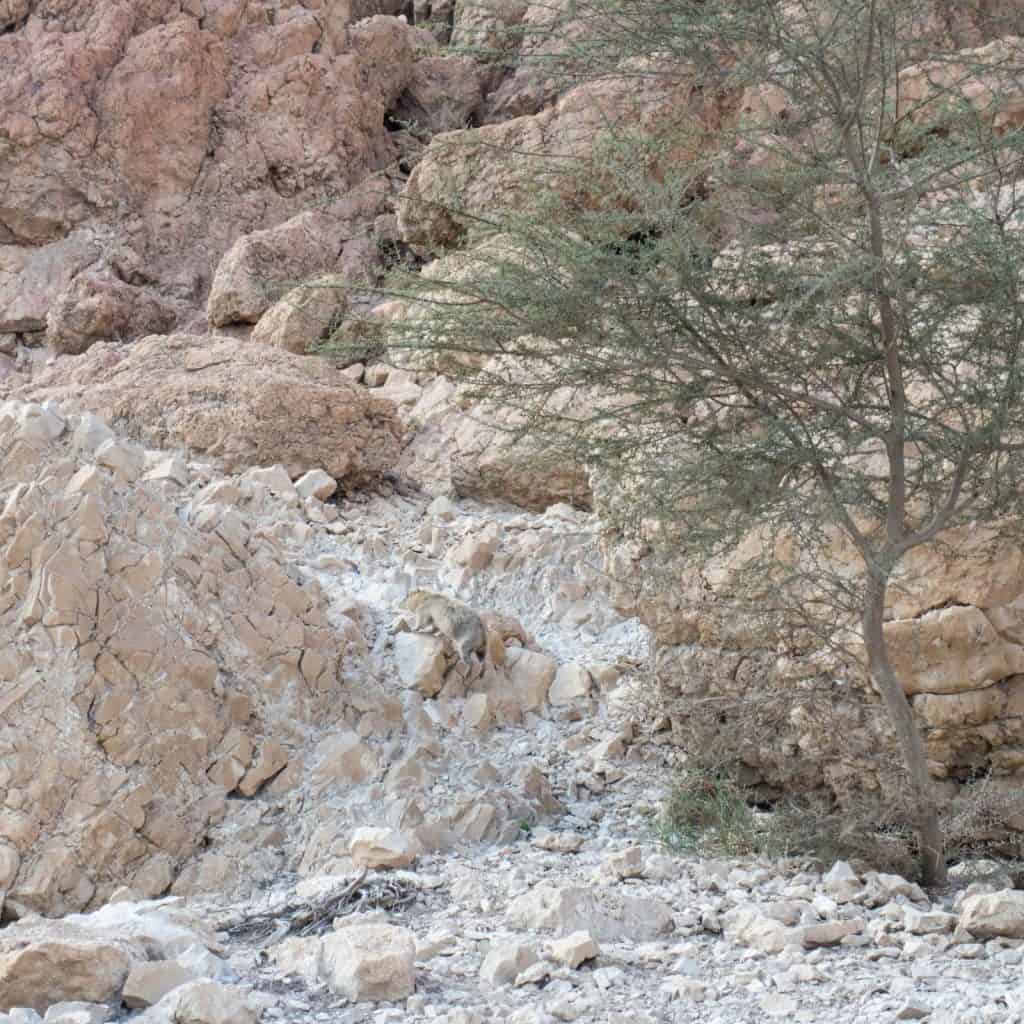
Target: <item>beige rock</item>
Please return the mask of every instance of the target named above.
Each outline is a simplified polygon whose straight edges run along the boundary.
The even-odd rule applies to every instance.
[[[362,924],[350,926],[325,937],[322,950],[321,975],[332,990],[358,1002],[400,1001],[412,994],[415,988],[415,938],[409,930],[384,924]]]
[[[119,996],[129,971],[130,957],[121,945],[96,941],[49,941],[33,943],[14,951],[0,954],[0,1011],[20,1006],[43,1011],[53,1003],[76,1000],[97,1003],[111,1002]]]
[[[589,695],[593,684],[592,678],[588,670],[577,662],[559,666],[548,694],[548,699],[553,706],[564,706],[585,698]]]
[[[107,345],[94,346],[73,368],[70,386],[66,371],[40,375],[32,390],[74,390],[76,404],[120,424],[131,437],[157,447],[182,447],[218,459],[228,470],[241,471],[255,465],[282,463],[293,478],[313,468],[323,468],[336,479],[352,483],[376,477],[397,462],[398,432],[389,404],[370,399],[317,358],[299,356],[262,346],[240,347],[236,343],[186,335],[146,338],[123,350]]]
[[[557,962],[565,965],[572,969],[579,967],[583,962],[593,959],[599,955],[600,951],[599,946],[587,931],[579,931],[571,934],[563,938],[552,941],[548,948],[548,955]]]
[[[447,665],[444,642],[441,638],[418,633],[400,633],[395,636],[395,659],[400,678],[404,686],[417,690],[425,696],[433,696],[439,692],[442,686]]]
[[[641,847],[634,847],[609,855],[602,864],[603,871],[618,879],[623,879],[640,877],[643,873],[643,859]]]
[[[156,1019],[168,1020],[174,1024],[255,1024],[259,1019],[259,1015],[240,988],[210,980],[195,980],[173,989],[156,1004],[152,1012]]]
[[[166,994],[176,988],[197,979],[192,971],[173,960],[158,960],[132,964],[123,988],[122,999],[126,1006],[133,1009],[144,1008],[155,1004]]]
[[[353,862],[359,867],[376,868],[406,868],[414,862],[419,851],[417,843],[404,833],[395,829],[363,827],[355,830],[349,844],[348,850]]]
[[[739,907],[727,916],[725,932],[734,942],[754,948],[766,953],[779,953],[787,946],[802,943],[802,935],[799,930],[765,914],[760,906],[752,905]]]
[[[488,528],[479,535],[469,536],[464,539],[449,552],[448,559],[453,565],[462,566],[474,572],[482,571],[491,563],[500,541],[500,531],[496,528]]]
[[[110,1011],[106,1005],[77,1001],[55,1003],[49,1007],[44,1018],[47,1024],[101,1024],[108,1019]]]
[[[338,736],[326,738],[318,745],[314,756],[319,762],[313,777],[321,784],[340,782],[353,783],[362,783],[375,776],[379,769],[378,761],[373,752],[356,732],[347,732]]]
[[[476,731],[484,731],[490,726],[493,716],[490,696],[485,693],[474,693],[467,698],[463,711],[463,720],[467,728]]]
[[[145,453],[140,447],[116,440],[110,440],[100,445],[95,455],[97,464],[111,471],[117,478],[126,482],[133,482],[142,474],[145,464]]]
[[[960,927],[979,940],[1001,937],[1024,939],[1024,892],[1017,890],[1001,890],[994,893],[969,896],[962,902],[960,912]]]
[[[805,948],[814,948],[831,946],[839,944],[845,937],[861,933],[865,926],[865,921],[861,918],[853,918],[803,926],[794,930],[797,934],[800,941]]]
[[[340,711],[338,680],[343,658],[354,668],[366,651],[358,637],[341,634],[327,620],[327,602],[316,585],[299,577],[280,541],[255,529],[247,511],[209,502],[179,511],[178,491],[141,477],[129,482],[91,464],[90,441],[76,458],[71,444],[31,448],[28,460],[13,441],[24,422],[72,423],[52,408],[11,403],[0,412],[0,635],[19,638],[0,652],[0,674],[7,692],[0,701],[0,786],[15,800],[0,817],[0,886],[20,908],[62,915],[100,904],[122,884],[148,896],[167,892],[184,863],[228,812],[222,796],[241,783],[247,791],[286,784],[284,755],[313,723],[335,722]],[[259,849],[269,849],[270,825],[237,830]],[[16,740],[28,730],[37,741],[27,747]]]
[[[553,107],[531,117],[519,117],[505,123],[435,136],[406,184],[399,207],[398,227],[404,240],[425,251],[459,242],[474,215],[523,206],[539,174],[547,174],[557,189],[562,168],[557,159],[542,160],[543,153],[557,153],[562,160],[569,155],[585,161],[607,124],[627,120],[653,135],[678,129],[681,120],[688,126],[715,120],[719,113],[699,99],[691,81],[654,76],[649,79],[606,79],[577,87],[561,98]],[[599,196],[573,196],[580,202],[607,203],[616,201],[610,192]],[[461,217],[445,199],[453,194],[459,195]],[[695,153],[673,152],[673,158],[683,161]],[[578,188],[578,181],[565,176],[565,188]],[[523,151],[535,155],[529,162],[516,158]]]
[[[493,943],[480,968],[479,974],[481,981],[490,986],[508,985],[515,981],[519,974],[538,960],[536,948],[532,944],[517,942]]]
[[[548,655],[522,648],[511,648],[507,654],[507,668],[509,676],[509,689],[511,694],[523,710],[535,710],[543,707],[547,700],[550,687],[555,677],[557,664],[553,658]]]
[[[337,483],[335,479],[321,469],[312,469],[301,476],[295,483],[295,489],[303,499],[313,497],[321,501],[325,501],[337,491]]]
[[[261,315],[252,333],[251,340],[300,354],[312,353],[326,337],[346,308],[347,294],[340,279],[324,277],[293,289]]]
[[[278,742],[271,739],[264,742],[261,746],[255,761],[238,784],[238,790],[244,796],[250,797],[254,795],[272,778],[282,771],[289,762],[289,752]]]
[[[900,620],[885,624],[886,641],[894,667],[907,693],[933,693],[942,694],[981,689],[1024,669],[1024,647],[1004,640],[997,632],[980,608],[973,607],[951,607],[928,613],[912,621]]]

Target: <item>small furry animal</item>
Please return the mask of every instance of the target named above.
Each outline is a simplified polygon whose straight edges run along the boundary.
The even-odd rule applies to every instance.
[[[480,616],[468,606],[448,596],[425,590],[413,590],[405,599],[403,606],[416,615],[412,625],[413,631],[421,631],[432,626],[438,634],[448,639],[466,665],[473,665],[473,655],[483,656],[487,647],[487,634]]]

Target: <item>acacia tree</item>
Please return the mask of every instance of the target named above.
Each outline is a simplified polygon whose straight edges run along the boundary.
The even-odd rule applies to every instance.
[[[588,467],[617,526],[698,564],[758,529],[787,538],[802,587],[810,576],[855,605],[868,672],[887,710],[913,804],[923,880],[942,882],[945,864],[939,807],[920,731],[887,647],[884,620],[894,571],[907,553],[966,523],[1003,523],[1019,502],[1024,446],[1020,418],[1024,327],[1020,95],[1012,96],[1024,64],[1012,38],[964,53],[945,40],[936,4],[902,0],[580,0],[569,6],[589,30],[558,56],[579,80],[691,82],[692,116],[659,133],[631,131],[628,117],[610,126],[589,160],[545,161],[534,192],[513,213],[469,212],[450,199],[470,251],[453,272],[393,281],[389,292],[416,307],[412,317],[390,325],[390,348],[427,351],[462,378],[470,395],[513,413],[516,432]],[[857,572],[829,574],[829,554],[841,534],[857,552]],[[713,145],[705,112],[716,110]]]

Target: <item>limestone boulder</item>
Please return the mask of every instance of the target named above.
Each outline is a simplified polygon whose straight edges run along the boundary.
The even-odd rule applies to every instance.
[[[415,991],[415,966],[416,946],[414,934],[407,929],[384,924],[354,924],[327,936],[323,941],[320,974],[332,990],[356,1002],[379,1002],[405,999]]]
[[[629,201],[606,187],[598,191],[595,180],[565,172],[568,166],[587,162],[608,124],[627,120],[654,135],[667,134],[682,124],[692,126],[701,123],[712,130],[721,115],[713,105],[702,100],[691,78],[667,75],[621,79],[608,78],[578,86],[542,112],[478,128],[435,135],[406,184],[398,208],[398,225],[403,240],[426,253],[459,243],[467,235],[474,217],[526,206],[539,181],[560,190],[574,202],[600,204]],[[695,153],[675,150],[666,159],[684,160]]]
[[[15,1007],[27,1007],[43,1012],[52,1004],[64,1001],[82,1001],[96,1003],[118,1002],[131,965],[131,958],[122,944],[112,942],[67,940],[30,943],[22,948],[0,954],[0,1009],[9,1010]]]
[[[1013,939],[1024,939],[1024,892],[1017,890],[1001,890],[994,893],[969,896],[963,900],[960,910],[959,926],[980,941],[1001,937]]]
[[[321,342],[325,340],[346,308],[346,291],[337,279],[327,277],[314,280],[291,290],[260,316],[251,336],[251,341],[272,346],[299,354],[313,353]]]
[[[372,398],[321,360],[260,346],[240,346],[228,340],[187,335],[152,336],[128,346],[96,345],[67,373],[62,366],[36,378],[27,393],[51,396],[97,414],[127,435],[153,447],[183,448],[216,459],[231,472],[281,463],[294,478],[318,467],[337,480],[355,483],[374,479],[397,462],[400,431],[390,403]]]
[[[413,863],[419,851],[417,842],[402,832],[394,829],[365,827],[356,829],[349,844],[349,853],[356,866],[371,868],[405,868]]]
[[[196,980],[174,988],[150,1009],[147,1015],[150,1019],[168,1024],[257,1024],[260,1015],[240,988],[211,980]]]
[[[403,632],[395,636],[395,658],[400,678],[404,686],[417,690],[425,696],[433,696],[439,692],[442,686],[447,664],[444,642],[441,638],[424,634]]]

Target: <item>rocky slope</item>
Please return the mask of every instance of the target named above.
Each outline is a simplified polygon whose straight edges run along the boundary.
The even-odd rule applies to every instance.
[[[459,185],[468,214],[514,197],[518,173],[493,142],[565,147],[585,156],[603,116],[621,114],[622,90],[612,82],[558,96],[553,81],[453,55],[446,42],[493,45],[511,25],[532,49],[550,48],[551,4],[341,0],[0,0],[0,463],[0,1024],[101,1024],[129,1012],[154,1023],[245,1024],[257,1020],[511,1022],[925,1019],[958,1024],[1020,1020],[1024,907],[998,868],[971,889],[924,895],[906,880],[838,865],[826,874],[795,863],[710,862],[669,856],[652,842],[651,815],[676,762],[671,732],[642,733],[634,715],[647,649],[677,691],[778,662],[774,652],[716,632],[715,591],[695,614],[634,549],[617,549],[603,536],[581,467],[527,468],[436,367],[334,366],[304,354],[361,299],[338,281],[375,275],[383,258],[428,258],[435,243],[463,238],[465,225],[430,205]],[[939,776],[989,769],[1013,787],[1023,764],[1019,555],[972,536],[966,563],[929,552],[909,569],[892,628],[923,686],[915,697]],[[490,629],[486,670],[467,677],[443,642],[402,622],[401,601],[416,587],[457,595],[482,613]],[[828,752],[824,739],[796,723],[750,760],[769,785],[875,785],[869,760],[811,775],[800,754]],[[677,82],[641,100],[652,132],[684,113],[712,130],[723,113]],[[985,42],[982,8],[938,19],[962,46]]]
[[[0,720],[5,765],[16,771],[1,818],[8,923],[0,932],[0,1013],[13,1023],[105,1021],[127,1012],[146,1022],[288,1021],[602,1022],[918,1019],[961,1024],[1019,1019],[1024,906],[998,865],[963,865],[950,892],[927,895],[905,879],[837,864],[826,872],[795,861],[708,860],[671,855],[653,841],[651,816],[672,762],[671,748],[634,730],[634,667],[645,651],[644,630],[617,615],[607,600],[593,516],[557,505],[544,514],[379,492],[334,502],[328,477],[313,472],[293,483],[281,467],[224,476],[208,463],[126,443],[95,416],[12,402],[3,407],[7,451],[31,450],[42,481],[13,484],[2,521],[33,555],[24,571],[7,541],[9,594],[21,594],[23,671]],[[402,597],[417,585],[459,594],[483,611],[503,642],[481,679],[466,681],[435,638],[397,625]],[[32,546],[32,515],[44,517],[50,555]],[[33,915],[93,906],[100,909],[51,922]],[[152,675],[153,642],[126,646],[146,637],[159,642],[164,675]],[[99,596],[71,607],[60,595],[82,596],[88,583]],[[32,816],[32,841],[10,827]],[[46,792],[70,797],[58,806],[37,801]],[[131,557],[140,529],[154,542]],[[76,632],[108,637],[105,652]],[[168,889],[180,898],[143,901]]]

